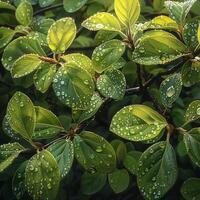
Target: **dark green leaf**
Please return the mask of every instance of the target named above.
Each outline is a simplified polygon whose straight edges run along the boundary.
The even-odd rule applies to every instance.
[[[70,13],[76,12],[78,10],[86,4],[87,0],[64,0],[63,3],[65,11],[69,12]]]
[[[190,103],[186,111],[185,116],[185,120],[186,122],[190,122],[196,120],[200,118],[200,100],[195,100],[197,101],[192,101],[194,102]]]

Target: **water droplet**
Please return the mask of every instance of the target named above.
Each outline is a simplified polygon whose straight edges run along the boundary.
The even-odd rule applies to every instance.
[[[167,97],[171,97],[175,94],[175,90],[174,86],[170,86],[167,90],[166,93]]]

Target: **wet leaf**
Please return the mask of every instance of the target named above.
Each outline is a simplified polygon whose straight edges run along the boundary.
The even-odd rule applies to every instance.
[[[0,27],[0,48],[2,48],[8,44],[12,39],[14,36],[16,32],[13,30],[9,28],[5,27]]]
[[[87,0],[64,0],[63,3],[65,11],[66,11],[70,13],[76,12],[78,10],[82,7],[87,3]]]
[[[196,120],[200,118],[200,100],[196,100],[191,103],[189,105],[186,111],[185,116],[185,120],[186,122],[190,122]]]
[[[40,7],[46,7],[51,5],[56,1],[54,0],[39,0],[39,3]]]

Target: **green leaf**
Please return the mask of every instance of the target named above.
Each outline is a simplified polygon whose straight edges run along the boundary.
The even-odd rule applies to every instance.
[[[0,48],[2,48],[8,44],[12,39],[16,32],[13,30],[9,28],[5,27],[0,27]]]
[[[15,15],[18,22],[23,25],[26,26],[30,25],[31,21],[32,23],[33,14],[33,10],[32,6],[30,2],[26,0],[22,1],[21,1],[16,10]]]
[[[155,144],[149,147],[142,155],[139,160],[137,175],[137,183],[139,188],[145,199],[161,199],[170,189],[174,184],[176,182],[177,174],[177,166],[175,153],[173,148],[169,142],[165,142],[163,141]]]
[[[26,54],[37,54],[43,56],[45,56],[45,54],[38,41],[30,38],[24,37],[19,37],[11,42],[5,49],[2,58],[2,62],[5,68],[10,71],[11,70],[13,65],[17,59]]]
[[[179,96],[181,92],[182,88],[182,81],[181,74],[179,73],[177,73],[170,76],[163,81],[160,86],[160,97],[161,95],[162,104],[166,107],[172,107],[173,102],[175,102]]]
[[[200,45],[200,26],[199,24],[197,35],[198,41]]]
[[[186,122],[190,122],[196,120],[200,118],[200,100],[196,100],[191,103],[189,105],[186,111],[185,116],[185,120]]]
[[[61,176],[62,178],[66,176],[69,172],[72,166],[74,158],[74,147],[72,141],[71,141],[68,139],[62,139],[58,141],[49,146],[48,149],[52,154],[55,158],[58,164],[61,174]]]
[[[183,32],[183,38],[186,45],[192,49],[194,49],[194,51],[198,44],[198,36],[197,38],[198,27],[200,23],[200,17],[195,17],[197,18],[194,18],[187,22],[184,27]]]
[[[75,136],[74,141],[73,139],[75,150],[75,154],[76,158],[81,165],[90,173],[101,172],[103,173],[110,172],[115,168],[116,164],[116,156],[113,147],[102,137],[94,133],[86,131],[85,131],[80,134]]]
[[[16,143],[11,143],[0,145],[0,172],[4,171],[7,167],[11,165],[16,158],[18,157],[21,152],[25,150],[24,147],[19,144],[20,143],[14,142]]]
[[[115,12],[119,20],[125,27],[129,28],[133,26],[136,22],[140,14],[140,4],[138,0],[115,0],[114,2],[114,6]]]
[[[119,60],[111,65],[110,66],[109,68],[115,69],[119,69],[123,68],[126,64],[126,60],[125,59],[121,57],[120,59],[119,57]]]
[[[82,26],[88,29],[88,30],[95,31],[101,30],[114,31],[120,32],[121,31],[121,27],[119,22],[116,17],[115,18],[112,14],[105,12],[101,12],[92,16],[85,20],[82,24]]]
[[[64,0],[63,3],[65,11],[66,11],[70,13],[76,12],[78,10],[86,4],[87,0]]]
[[[190,132],[184,134],[184,137],[183,137],[187,152],[191,160],[199,167],[200,167],[200,128],[193,128],[193,129],[189,131]]]
[[[10,100],[8,104],[7,111],[7,118],[10,125],[12,129],[18,133],[24,138],[28,140],[30,140],[33,134],[33,132],[35,128],[36,119],[36,115],[34,107],[32,102],[30,98],[24,94],[20,92],[16,92]]]
[[[82,109],[86,109],[89,104],[94,91],[94,85],[93,80],[90,74],[86,71],[81,68],[75,66],[71,64],[69,65],[65,64],[60,68],[59,69],[54,78],[53,88],[56,95],[59,99],[61,101],[65,104],[73,108]]]
[[[140,158],[142,153],[138,151],[131,151],[129,152],[128,152],[124,158],[123,163],[124,166],[131,174],[136,175],[137,171],[138,164],[139,158]]]
[[[91,59],[86,56],[86,55],[78,53],[74,53],[70,54],[62,56],[60,57],[68,64],[74,63],[73,64],[73,65],[81,68],[87,71],[88,71],[93,77],[95,73],[93,65]]]
[[[97,44],[98,45],[99,45],[116,37],[117,35],[117,33],[113,31],[114,32],[105,30],[101,30],[97,32],[95,36],[95,39],[94,39]]]
[[[153,0],[153,7],[155,11],[161,11],[163,9],[165,0]]]
[[[149,31],[147,32],[142,36],[137,44],[132,56],[133,61],[134,61],[140,64],[145,65],[164,64],[174,60],[180,57],[181,57],[187,53],[187,49],[186,46],[173,35],[167,32],[160,30],[152,30],[154,31]]]
[[[40,7],[46,7],[51,5],[56,1],[54,0],[39,0],[39,3]]]
[[[190,178],[184,182],[181,188],[181,193],[185,200],[196,200],[200,199],[199,187],[200,183],[200,178]]]
[[[56,65],[49,63],[43,63],[45,62],[41,63],[34,75],[33,77],[35,88],[36,86],[36,89],[43,93],[45,93],[47,91],[53,80],[53,78],[56,73]]]
[[[123,108],[115,114],[111,122],[110,129],[112,132],[125,139],[133,141],[143,141],[150,140],[158,136],[163,129],[164,129],[167,124],[166,120],[158,113],[149,107],[148,107],[144,105],[130,105],[132,106],[127,106]]]
[[[94,93],[87,108],[84,110],[74,110],[73,116],[74,114],[75,116],[73,117],[77,118],[77,123],[81,123],[86,120],[90,118],[95,115],[98,110],[103,103],[104,102],[103,100],[98,93]]]
[[[183,25],[185,21],[185,19],[186,17],[193,5],[197,0],[187,0],[183,2],[173,1],[165,1],[165,6],[167,9],[170,15],[178,24]]]
[[[38,55],[34,54],[27,54],[22,56],[16,60],[12,67],[11,72],[13,78],[19,78],[27,75],[31,73],[37,69],[42,62]]]
[[[28,161],[26,161],[22,163],[16,171],[13,177],[12,182],[12,190],[15,196],[18,200],[21,200],[23,197],[26,191],[25,184],[25,172],[26,166]]]
[[[87,195],[91,195],[96,193],[102,189],[106,183],[107,177],[108,176],[104,173],[99,173],[91,174],[86,172],[82,175],[81,180],[81,190],[83,194]]]
[[[126,81],[124,76],[122,72],[116,69],[111,69],[106,71],[105,70],[104,74],[100,75],[97,80],[96,84],[99,91],[103,96],[111,98],[118,100],[122,99],[124,97],[126,86]]]
[[[158,16],[152,19],[148,24],[148,28],[153,29],[161,29],[172,30],[177,31],[178,29],[178,25],[174,20],[169,17],[164,15],[159,15],[161,16]]]
[[[109,174],[108,173],[108,178],[109,184],[112,189],[115,193],[120,193],[124,191],[128,188],[129,184],[129,175],[126,169],[118,169],[113,172]]]
[[[116,40],[111,40],[104,43],[97,47],[93,52],[92,56],[92,60],[95,70],[99,73],[101,73],[108,68],[117,61],[118,61],[123,54],[125,50],[125,44],[119,40],[118,40],[114,39]]]
[[[198,60],[192,59],[194,60],[190,60],[185,63],[182,68],[182,72],[181,70],[183,85],[186,87],[190,87],[195,84],[200,82],[200,62]]]
[[[33,135],[33,139],[46,139],[55,137],[60,131],[64,129],[61,124],[59,120],[56,115],[49,110],[43,108],[39,106],[35,106],[36,118],[36,122],[35,129]]]
[[[43,199],[53,200],[55,199],[58,191],[60,180],[60,173],[58,165],[55,159],[52,154],[48,151],[46,150],[42,150],[42,151],[33,156],[28,162],[25,172],[25,181],[27,190],[29,194],[33,199],[34,200],[45,200]]]
[[[65,17],[67,18],[63,18],[53,23],[50,28],[48,32],[47,39],[48,44],[50,49],[55,53],[62,53],[66,51],[71,44],[75,38],[76,34],[76,27],[75,23],[73,19],[69,17]]]
[[[0,2],[0,9],[6,9],[15,11],[16,8],[14,6],[7,2],[1,1]]]

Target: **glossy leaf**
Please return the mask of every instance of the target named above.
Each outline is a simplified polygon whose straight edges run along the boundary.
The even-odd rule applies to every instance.
[[[16,10],[15,15],[18,22],[23,25],[26,26],[30,25],[31,21],[32,23],[33,14],[33,10],[32,6],[30,2],[26,0],[22,1],[21,1]]]
[[[35,129],[36,117],[35,109],[32,102],[30,98],[24,94],[20,92],[16,92],[10,100],[8,104],[7,111],[7,118],[10,125],[12,129],[18,133],[23,137],[28,140],[32,137],[34,129]]]
[[[92,62],[86,55],[78,53],[71,53],[73,54],[68,54],[61,57],[67,64],[69,64],[73,63],[73,65],[81,68],[87,71],[93,76],[95,72],[94,69]]]
[[[56,65],[48,63],[43,63],[45,62],[41,63],[37,70],[34,74],[33,78],[35,87],[36,87],[36,89],[43,93],[45,93],[48,89],[52,82],[55,74],[56,74]]]
[[[87,172],[86,172],[82,175],[81,180],[81,190],[83,194],[87,195],[91,195],[96,193],[102,189],[105,184],[107,179],[107,175],[104,173],[99,173],[91,174]]]
[[[33,156],[28,162],[26,167],[25,174],[25,181],[27,190],[29,194],[33,199],[34,200],[45,200],[43,199],[53,200],[55,199],[58,191],[60,180],[60,173],[58,165],[55,159],[52,154],[48,151],[46,150],[42,150],[42,151]]]
[[[110,129],[112,132],[125,139],[133,141],[143,141],[150,140],[158,136],[163,129],[164,129],[167,124],[166,120],[158,113],[152,109],[144,105],[130,105],[132,106],[127,106],[123,108],[115,114],[111,122]]]
[[[95,49],[92,55],[92,60],[95,70],[99,73],[101,73],[108,68],[117,61],[118,61],[123,54],[125,50],[125,46],[124,43],[118,40],[111,40],[102,44],[96,48]]]
[[[59,69],[54,78],[53,88],[56,95],[59,99],[61,101],[65,104],[73,108],[81,109],[85,109],[88,106],[94,91],[94,84],[91,75],[86,71],[78,67],[74,66],[71,64],[69,65],[65,64]]]
[[[185,20],[186,17],[193,5],[197,0],[187,0],[183,2],[173,1],[165,1],[165,6],[167,9],[171,17],[179,24],[184,24]]]
[[[2,58],[2,62],[4,66],[7,70],[11,70],[13,65],[17,59],[26,54],[35,54],[42,55],[44,56],[45,54],[38,41],[30,38],[24,37],[19,37],[11,42],[5,49]]]
[[[164,64],[174,60],[182,56],[187,53],[187,51],[186,46],[173,35],[167,32],[160,30],[156,30],[152,31],[149,31],[145,33],[137,44],[132,56],[133,61],[137,62],[137,63],[145,65]]]
[[[48,44],[51,50],[55,53],[63,53],[71,44],[75,38],[76,34],[76,27],[75,23],[73,19],[69,17],[65,17],[67,18],[63,18],[53,23],[50,28],[48,32],[47,39]]]
[[[4,171],[4,170],[12,164],[14,160],[18,157],[21,152],[25,150],[24,147],[19,144],[20,143],[14,142],[16,143],[11,143],[0,145],[0,153],[1,151],[0,158],[0,172]]]
[[[182,81],[181,74],[177,73],[170,76],[163,81],[160,86],[160,94],[162,102],[162,104],[166,107],[172,107],[173,102],[177,101],[176,100],[179,96],[181,92],[182,88]]]
[[[190,122],[196,120],[200,118],[200,100],[196,100],[191,103],[189,105],[186,111],[185,116],[185,120],[186,122]]]
[[[111,31],[104,30],[100,30],[96,33],[95,37],[95,41],[97,44],[98,45],[99,45],[116,37],[117,35],[117,34],[114,30],[113,32]]]
[[[37,69],[42,62],[38,55],[34,54],[27,54],[23,56],[22,56],[16,60],[12,67],[11,73],[13,78],[19,78],[27,75],[31,73]]]
[[[125,93],[126,85],[126,81],[124,76],[122,72],[118,70],[115,69],[112,69],[105,71],[104,74],[100,75],[97,80],[96,85],[97,83],[97,88],[102,95],[106,97],[112,98],[118,100],[122,99]]]
[[[108,178],[109,184],[112,189],[115,193],[120,193],[124,191],[128,188],[129,182],[129,175],[126,169],[118,169],[113,172],[109,174],[108,173]]]
[[[188,61],[183,65],[182,70],[181,72],[182,76],[183,85],[186,87],[190,87],[195,84],[199,82],[200,82],[200,62],[196,60],[191,60],[193,61]]]
[[[191,160],[199,167],[200,167],[200,128],[195,128],[189,131],[189,132],[184,134],[184,141],[187,152]]]
[[[0,2],[0,9],[6,9],[10,10],[15,11],[16,8],[14,6],[7,2],[1,1]]]
[[[72,166],[74,158],[74,147],[72,141],[68,139],[62,139],[58,141],[49,146],[48,149],[50,152],[55,158],[58,164],[61,174],[61,176],[62,178],[66,176],[69,172]]]
[[[161,199],[169,190],[174,184],[176,180],[177,176],[177,166],[175,153],[173,148],[169,142],[158,142],[147,149],[142,155],[139,160],[137,175],[137,183],[139,188],[145,199]]]
[[[184,182],[181,188],[181,193],[185,200],[189,200],[200,199],[199,187],[200,183],[200,178],[190,178]]]
[[[25,184],[25,171],[27,163],[27,161],[26,161],[22,163],[16,171],[14,177],[13,175],[12,184],[12,190],[15,196],[18,200],[21,200],[23,197],[26,191]]]
[[[76,12],[78,10],[86,4],[87,0],[64,0],[63,3],[65,11],[69,12],[70,13]]]
[[[39,3],[40,7],[46,7],[51,5],[56,1],[54,0],[39,0]]]
[[[33,135],[33,139],[46,139],[55,137],[60,131],[64,129],[61,124],[59,120],[56,115],[51,112],[51,111],[46,109],[39,106],[35,106],[36,118],[36,124],[35,129]]]
[[[74,141],[73,139],[75,150],[75,154],[76,158],[81,165],[89,172],[93,174],[97,172],[101,172],[105,173],[106,172],[110,172],[115,168],[116,162],[116,156],[114,150],[110,144],[102,137],[94,133],[86,131],[85,131],[80,134],[75,136]]]
[[[114,2],[114,6],[115,12],[119,20],[125,27],[129,28],[135,24],[140,14],[140,4],[138,0],[115,0]]]
[[[92,16],[85,20],[82,24],[82,26],[92,31],[104,30],[111,31],[117,31],[117,32],[121,30],[121,27],[116,17],[115,18],[112,14],[104,12],[100,12]]]
[[[2,48],[8,44],[12,39],[16,32],[13,30],[9,28],[4,27],[0,27],[0,48]]]

